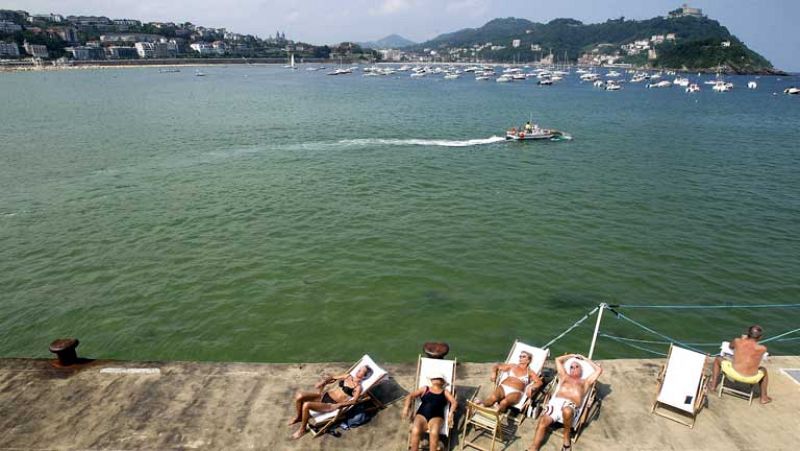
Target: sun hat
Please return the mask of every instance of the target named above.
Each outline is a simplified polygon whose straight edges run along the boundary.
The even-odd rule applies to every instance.
[[[427,377],[429,381],[431,381],[435,379],[439,379],[443,380],[444,384],[446,385],[448,384],[446,376],[443,373],[439,372],[434,372]]]

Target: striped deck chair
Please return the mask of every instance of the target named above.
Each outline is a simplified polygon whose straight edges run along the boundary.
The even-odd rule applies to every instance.
[[[366,365],[374,371],[371,376],[361,382],[362,391],[358,403],[328,412],[322,412],[310,411],[311,416],[308,423],[308,429],[316,437],[328,431],[333,426],[345,418],[348,411],[358,405],[365,403],[370,403],[375,409],[379,409],[384,406],[377,398],[372,395],[371,391],[388,373],[374,362],[370,356],[366,354],[348,370],[349,374],[354,376],[360,367]]]

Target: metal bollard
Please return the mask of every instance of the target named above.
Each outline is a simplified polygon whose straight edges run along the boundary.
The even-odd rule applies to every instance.
[[[76,349],[79,344],[79,340],[74,338],[60,338],[62,339],[57,339],[52,342],[49,347],[50,352],[56,354],[59,366],[69,366],[78,363],[78,359]]]
[[[444,342],[426,342],[423,347],[423,351],[426,357],[436,359],[443,359],[449,352],[449,345]]]

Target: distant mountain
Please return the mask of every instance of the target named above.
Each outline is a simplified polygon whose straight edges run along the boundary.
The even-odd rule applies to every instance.
[[[381,39],[374,41],[359,43],[362,47],[377,49],[385,49],[390,48],[397,49],[413,45],[416,43],[396,34],[392,34]]]
[[[707,70],[721,66],[735,72],[758,72],[769,73],[775,71],[769,61],[745,45],[718,22],[706,17],[687,16],[683,17],[660,17],[644,20],[613,19],[599,24],[585,24],[575,19],[555,19],[545,24],[514,17],[495,19],[478,28],[471,28],[440,35],[428,41],[413,46],[408,50],[435,49],[442,55],[447,50],[460,48],[478,52],[479,58],[499,61],[534,61],[546,56],[552,51],[555,59],[559,62],[566,60],[574,62],[584,55],[621,53],[620,61],[641,65],[649,64],[655,67],[696,70]],[[621,46],[645,39],[656,52],[656,59],[648,59],[647,49],[635,55],[627,55]],[[655,43],[650,38],[657,36],[663,37],[673,33],[676,39]]]

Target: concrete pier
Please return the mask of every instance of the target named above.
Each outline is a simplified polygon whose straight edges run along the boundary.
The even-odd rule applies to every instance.
[[[0,450],[58,450],[209,449],[240,450],[251,449],[278,450],[405,450],[409,424],[400,421],[401,401],[391,403],[368,424],[345,432],[339,437],[325,435],[315,439],[309,434],[297,441],[289,439],[294,428],[284,425],[293,413],[289,402],[295,389],[310,389],[323,372],[339,373],[346,370],[352,362],[340,364],[269,364],[95,361],[76,368],[55,368],[50,360],[22,359],[0,359]],[[664,360],[614,360],[598,362],[606,369],[598,387],[602,401],[599,416],[587,426],[575,450],[791,450],[800,448],[800,385],[779,371],[783,368],[800,368],[800,357],[773,357],[768,364],[772,403],[765,405],[710,394],[707,407],[700,412],[694,430],[649,412],[656,393],[656,376]],[[384,364],[392,377],[377,393],[385,401],[399,400],[414,383],[416,365],[412,364]],[[456,390],[462,402],[480,386],[486,394],[490,364],[459,363]],[[505,450],[525,450],[532,440],[535,419],[524,422]],[[561,442],[559,429],[549,438],[544,449],[559,450]],[[452,449],[459,449],[460,426],[453,434]]]

